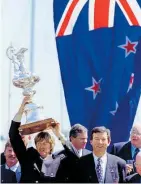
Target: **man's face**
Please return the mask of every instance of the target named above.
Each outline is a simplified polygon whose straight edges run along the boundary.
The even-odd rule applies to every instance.
[[[101,133],[97,132],[99,133],[93,133],[93,138],[90,142],[93,148],[93,151],[97,153],[101,153],[99,154],[103,153],[104,154],[107,149],[108,145],[109,147],[110,142],[108,138],[108,136],[106,132]]]
[[[137,173],[141,176],[141,155],[140,155],[136,157],[136,163],[135,164]]]
[[[36,144],[37,151],[38,151],[42,158],[46,158],[50,153],[51,151],[51,147],[50,143],[49,143],[45,140],[41,140],[43,141],[38,141]]]
[[[141,126],[136,126],[132,128],[130,135],[132,145],[136,147],[137,148],[141,148]]]
[[[16,156],[14,152],[12,147],[8,146],[9,147],[6,147],[4,154],[6,159],[6,163],[10,163],[14,165],[18,162],[16,161],[18,161]]]
[[[72,137],[70,137],[71,141],[71,142],[73,145],[77,150],[84,149],[86,145],[88,137],[87,132],[81,132],[83,133],[78,133],[77,137],[76,138]]]

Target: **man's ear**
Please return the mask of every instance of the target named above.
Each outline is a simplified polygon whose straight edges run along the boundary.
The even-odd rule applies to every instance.
[[[111,141],[112,140],[108,140],[108,147],[110,145]]]
[[[74,139],[74,137],[70,136],[70,141],[71,143]]]

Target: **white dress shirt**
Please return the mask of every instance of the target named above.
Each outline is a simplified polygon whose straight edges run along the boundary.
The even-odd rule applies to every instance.
[[[77,156],[81,157],[82,155],[82,149],[78,150],[74,147],[72,143],[71,142],[74,152],[75,152]]]
[[[107,163],[107,153],[105,153],[101,158],[100,156],[101,160],[101,164],[103,171],[103,179],[105,179],[105,175]],[[98,162],[98,158],[100,157],[97,157],[93,152],[94,161],[95,165],[95,169],[96,169]]]

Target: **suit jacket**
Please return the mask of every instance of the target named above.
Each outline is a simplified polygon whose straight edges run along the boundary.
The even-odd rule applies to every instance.
[[[104,183],[118,183],[118,182],[122,183],[125,181],[126,173],[126,164],[124,160],[116,156],[109,154],[107,154],[107,163],[105,176]],[[93,155],[92,153],[83,157],[79,160],[78,169],[77,167],[78,173],[77,179],[79,180],[76,182],[85,183],[99,183],[98,180],[95,168],[95,164]]]
[[[79,157],[74,150],[72,146],[72,144],[67,144],[69,145],[64,145],[64,150],[59,153],[60,154],[64,155],[64,157],[62,157],[59,167],[59,168],[56,175],[56,181],[60,183],[63,182],[68,183],[66,182],[71,183],[76,182],[77,166],[78,162],[80,158]],[[82,156],[86,155],[91,153],[92,152],[86,149],[83,149],[82,152]]]
[[[5,156],[4,153],[5,152],[1,153],[1,165],[5,164],[6,162]]]
[[[131,175],[126,178],[126,182],[129,183],[141,183],[141,176],[137,173],[135,173]]]
[[[21,167],[21,178],[20,182],[26,183],[43,182],[50,182],[53,180],[54,183],[54,177],[47,176],[47,177],[41,172],[42,168],[43,161],[40,156],[40,155],[36,149],[32,147],[31,147],[27,149],[26,148],[19,134],[19,130],[18,129],[20,125],[21,124],[13,121],[12,121],[9,133],[10,140],[15,153],[20,163]]]
[[[128,160],[132,160],[131,144],[131,142],[130,141],[128,142],[121,142],[113,144],[112,151],[111,149],[111,154],[118,156],[126,161]]]
[[[1,183],[17,183],[15,172],[14,172],[10,170],[5,168],[5,164],[1,166]]]

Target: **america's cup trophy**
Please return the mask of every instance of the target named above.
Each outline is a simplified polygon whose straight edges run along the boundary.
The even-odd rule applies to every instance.
[[[19,88],[22,88],[23,90],[23,95],[26,96],[30,96],[32,97],[36,92],[36,91],[32,89],[34,85],[38,82],[39,82],[40,78],[36,74],[32,73],[26,69],[24,62],[24,54],[27,50],[26,48],[22,48],[17,51],[17,49],[12,46],[9,46],[7,49],[6,53],[8,57],[12,62],[14,65],[14,72],[13,85]],[[32,102],[25,105],[25,107],[24,112],[26,116],[26,124],[20,126],[19,130],[22,135],[30,134],[41,131],[47,128],[51,123],[52,127],[54,123],[55,125],[55,121],[51,118],[45,118],[42,111],[43,109],[43,107]]]

